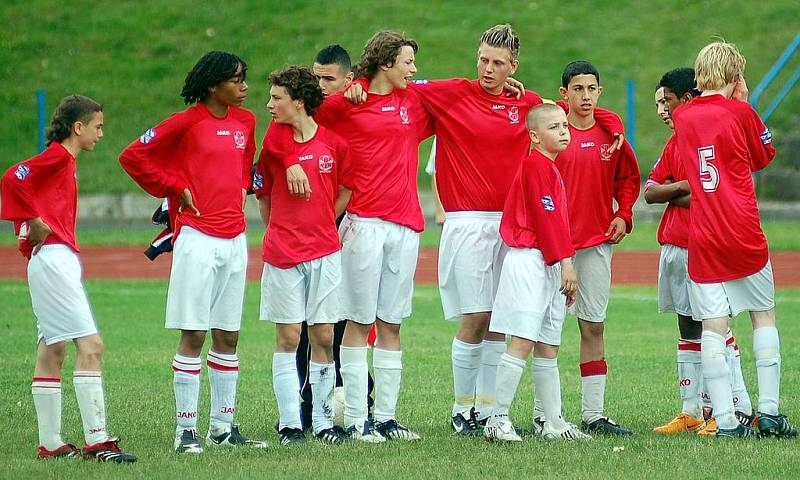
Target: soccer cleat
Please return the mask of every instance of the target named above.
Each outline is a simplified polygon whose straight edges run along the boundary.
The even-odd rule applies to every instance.
[[[340,427],[335,425],[333,427],[322,430],[314,436],[320,441],[327,444],[337,445],[350,442],[351,440],[350,436]]]
[[[759,434],[754,430],[741,424],[737,424],[735,428],[729,429],[718,428],[716,432],[716,437],[721,439],[742,438],[758,438]]]
[[[744,425],[744,426],[749,428],[753,428],[757,427],[758,423],[758,417],[755,411],[751,411],[751,415],[748,415],[743,412],[739,411],[735,411],[735,415],[740,424]]]
[[[109,437],[106,441],[97,443],[90,445],[84,445],[83,450],[83,454],[84,458],[97,460],[101,462],[109,462],[121,464],[126,463],[132,463],[138,461],[135,455],[122,451],[118,445],[119,441],[118,437]]]
[[[533,432],[537,435],[541,436],[545,426],[545,421],[544,417],[534,417],[532,421],[532,424]]]
[[[43,446],[39,446],[37,450],[37,459],[56,458],[54,459],[66,458],[79,457],[81,454],[80,450],[72,444],[65,444],[52,451],[47,449]]]
[[[606,435],[627,436],[632,435],[631,431],[624,427],[623,427],[607,417],[601,417],[589,423],[582,421],[581,423],[581,427],[585,432],[590,433],[602,434]]]
[[[685,432],[695,432],[705,427],[706,423],[702,418],[697,418],[685,413],[681,413],[666,424],[653,429],[654,432],[660,434],[673,434]]]
[[[517,433],[512,422],[507,415],[496,415],[489,418],[484,429],[484,437],[487,442],[521,442],[522,438]]]
[[[346,432],[352,440],[368,443],[382,443],[386,441],[386,438],[379,433],[375,428],[371,420],[365,420],[360,429],[355,425],[350,426],[346,431]]]
[[[303,444],[307,441],[301,428],[295,428],[285,427],[279,431],[280,437],[280,446],[287,446]]]
[[[199,439],[196,430],[192,429],[186,429],[177,433],[174,444],[175,451],[178,453],[189,453],[198,454],[203,453],[203,449],[200,445]]]
[[[706,425],[696,433],[700,436],[715,436],[717,433],[717,423],[715,418],[711,417],[706,421]]]
[[[575,424],[567,423],[565,429],[561,431],[552,430],[546,426],[542,429],[541,437],[547,440],[560,440],[577,441],[592,440],[593,437],[581,431]]]
[[[231,430],[223,432],[217,435],[212,434],[210,429],[206,437],[206,445],[213,447],[220,446],[224,447],[245,446],[250,446],[256,448],[265,448],[268,444],[263,441],[251,440],[244,437],[240,431],[239,425],[235,424],[231,426]]]
[[[762,413],[758,413],[758,430],[761,435],[766,437],[787,438],[793,438],[797,436],[797,430],[788,420],[786,416],[781,414],[775,415],[766,414]]]
[[[467,413],[467,417],[463,416],[465,412],[461,412],[452,417],[451,422],[451,427],[455,434],[467,436],[476,436],[482,433],[481,429],[477,422],[476,413],[473,407]]]
[[[375,429],[379,434],[388,440],[398,440],[413,441],[420,440],[421,437],[416,433],[399,423],[393,419],[392,419],[376,423]]]

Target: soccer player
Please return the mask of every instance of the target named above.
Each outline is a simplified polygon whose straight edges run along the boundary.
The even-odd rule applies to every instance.
[[[309,382],[313,399],[312,426],[314,436],[326,443],[339,444],[350,439],[343,429],[333,425],[335,372],[333,357],[333,324],[338,321],[339,305],[337,289],[341,281],[341,254],[336,219],[344,210],[351,196],[349,175],[350,159],[349,147],[339,136],[316,124],[311,116],[324,99],[318,79],[308,67],[291,66],[269,75],[271,86],[268,107],[274,122],[290,126],[293,133],[292,144],[275,146],[273,129],[267,132],[254,179],[255,191],[266,228],[263,243],[264,267],[261,288],[261,319],[276,322],[276,348],[273,358],[273,385],[280,413],[279,432],[282,446],[305,442],[300,416],[300,398],[296,358],[302,323],[306,321],[311,351]],[[284,160],[287,156],[300,161],[314,193],[309,200],[290,195],[284,173]]]
[[[558,154],[566,148],[570,141],[569,126],[564,111],[556,104],[545,104],[531,109],[526,118],[534,151],[524,160],[510,188],[503,212],[499,233],[509,249],[504,261],[497,290],[490,326],[491,331],[509,335],[511,339],[507,350],[501,357],[496,374],[495,404],[483,432],[488,441],[522,441],[508,415],[528,357],[533,350],[533,377],[536,391],[543,402],[546,418],[542,437],[549,439],[583,440],[592,438],[561,417],[561,395],[557,356],[567,304],[573,303],[578,281],[572,265],[572,257],[575,253],[570,240],[567,204],[562,180],[553,162]]]
[[[68,341],[75,343],[77,354],[73,375],[73,381],[85,437],[83,456],[103,462],[134,463],[138,457],[120,450],[118,438],[107,433],[105,401],[101,373],[101,361],[104,348],[81,281],[81,266],[75,232],[78,189],[76,160],[81,151],[92,151],[103,136],[103,107],[92,99],[79,95],[71,95],[61,101],[54,114],[47,134],[48,148],[40,154],[11,167],[0,180],[0,219],[12,221],[19,238],[19,250],[28,260],[28,282],[33,311],[37,319],[38,347],[32,383],[32,394],[37,417],[39,440],[37,458],[60,458],[81,456],[81,450],[63,440],[61,434],[62,404],[61,371]]]
[[[701,359],[703,372],[717,423],[717,438],[738,438],[755,436],[755,431],[738,422],[734,412],[732,385],[725,342],[729,318],[743,311],[749,311],[753,326],[753,342],[758,380],[758,431],[762,436],[797,437],[797,431],[779,409],[780,371],[780,345],[774,310],[774,286],[767,241],[761,228],[752,172],[765,168],[776,155],[770,132],[747,101],[747,88],[743,75],[745,60],[734,44],[715,42],[703,47],[695,61],[696,83],[702,95],[672,112],[679,157],[685,170],[691,191],[690,223],[688,249],[689,294],[693,318],[702,321]]]
[[[173,115],[147,131],[120,154],[121,165],[140,187],[155,197],[168,199],[175,238],[166,309],[166,328],[180,330],[180,341],[172,363],[177,425],[174,446],[177,453],[202,453],[196,430],[201,364],[200,355],[209,329],[212,337],[206,360],[211,388],[210,424],[206,440],[206,446],[231,446],[248,445],[264,447],[265,443],[246,439],[233,422],[239,369],[237,346],[241,321],[247,261],[245,230],[244,203],[251,180],[251,169],[255,148],[255,115],[240,106],[247,97],[246,63],[236,55],[213,50],[205,54],[187,74],[181,94],[189,108]]]
[[[574,261],[579,283],[574,308],[581,335],[580,363],[582,402],[582,428],[589,433],[628,435],[632,433],[603,414],[607,368],[604,347],[604,326],[610,290],[612,246],[619,243],[632,228],[632,209],[640,190],[640,177],[636,158],[629,145],[624,144],[620,150],[612,153],[611,148],[614,138],[597,124],[595,113],[602,87],[597,69],[587,61],[576,61],[568,64],[563,71],[560,93],[569,104],[568,120],[570,125],[571,142],[568,148],[557,157],[556,164],[564,180],[570,214],[571,239],[576,252]],[[538,401],[534,426],[539,430],[542,424]]]
[[[699,435],[712,435],[716,433],[716,422],[710,415],[710,408],[703,408],[703,403],[711,398],[700,389],[702,384],[700,342],[702,324],[692,319],[689,301],[687,259],[690,189],[681,163],[677,155],[677,144],[674,134],[668,141],[659,159],[654,166],[645,185],[644,198],[649,203],[667,203],[658,231],[658,241],[662,245],[659,269],[659,309],[661,313],[669,311],[677,313],[680,336],[677,349],[677,362],[682,409],[681,413],[665,425],[654,428],[654,432],[664,434],[697,431]],[[695,85],[694,70],[690,68],[677,68],[663,74],[655,94],[658,115],[671,129],[672,123],[670,112],[699,95]],[[729,329],[726,338],[729,361],[734,377],[734,401],[737,420],[749,426],[755,418],[741,371],[739,349]]]

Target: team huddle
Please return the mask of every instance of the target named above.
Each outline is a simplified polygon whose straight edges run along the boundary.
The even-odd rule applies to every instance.
[[[237,350],[245,290],[247,259],[244,207],[249,193],[255,193],[263,225],[260,320],[275,322],[276,340],[272,363],[273,387],[280,417],[275,425],[281,446],[306,442],[307,434],[324,443],[415,441],[421,436],[397,417],[402,374],[401,324],[410,317],[420,235],[425,225],[417,189],[418,144],[435,134],[435,186],[444,216],[437,268],[444,319],[461,323],[451,346],[454,398],[449,422],[454,433],[499,442],[520,442],[523,434],[508,415],[529,356],[535,391],[532,433],[548,440],[590,440],[593,435],[632,435],[631,431],[607,415],[604,326],[610,294],[612,249],[630,232],[641,182],[637,161],[616,114],[598,107],[601,73],[588,61],[569,62],[563,70],[557,103],[542,98],[512,78],[519,64],[519,38],[508,24],[488,28],[478,43],[476,80],[413,80],[418,44],[403,34],[383,30],[370,37],[354,70],[348,53],[336,44],[320,51],[312,67],[290,66],[271,73],[268,109],[272,119],[256,162],[255,115],[245,108],[247,63],[235,54],[216,51],[205,54],[187,75],[181,94],[188,107],[147,130],[120,153],[120,165],[145,192],[165,200],[173,236],[172,266],[166,304],[166,328],[181,331],[172,365],[176,413],[175,452],[198,455],[206,448],[267,446],[265,441],[248,439],[234,421],[239,370]],[[654,93],[659,116],[675,131],[645,183],[645,201],[668,204],[660,225],[659,311],[677,313],[680,339],[676,350],[682,412],[655,433],[695,432],[720,438],[765,436],[796,437],[797,431],[779,410],[780,350],[774,312],[774,284],[751,174],[765,167],[775,155],[770,132],[747,102],[743,57],[731,43],[715,42],[700,50],[694,67],[666,72]],[[102,139],[103,107],[92,99],[75,94],[64,99],[55,111],[45,152],[11,167],[2,178],[1,218],[12,221],[28,264],[28,282],[38,329],[38,351],[32,386],[39,431],[38,458],[82,456],[117,463],[136,462],[107,431],[100,361],[104,348],[83,287],[75,233],[77,200],[76,157]],[[580,333],[581,423],[563,418],[558,354],[566,313],[576,316]],[[78,350],[73,380],[86,438],[82,450],[61,438],[61,366],[69,340]],[[752,405],[741,373],[738,348],[727,323],[743,310],[751,314],[758,383],[758,406]],[[197,433],[202,349],[211,333],[205,360],[212,394],[209,424],[203,445]],[[367,361],[372,346],[372,375]]]

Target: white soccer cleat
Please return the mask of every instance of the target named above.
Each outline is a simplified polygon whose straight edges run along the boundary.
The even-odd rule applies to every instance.
[[[566,427],[562,430],[552,429],[549,423],[545,423],[544,429],[542,431],[541,435],[543,439],[550,440],[556,440],[579,441],[591,440],[593,437],[583,432],[574,424],[566,422]]]
[[[508,415],[496,415],[489,418],[484,429],[484,436],[487,442],[521,442],[522,438],[518,434]]]

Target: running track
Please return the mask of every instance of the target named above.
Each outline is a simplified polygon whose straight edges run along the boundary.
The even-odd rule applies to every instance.
[[[140,247],[117,247],[87,246],[82,248],[81,256],[86,279],[167,279],[169,275],[170,263],[169,255],[163,255],[152,262],[145,257]],[[612,268],[612,277],[614,285],[655,285],[657,280],[658,251],[618,251],[614,253]],[[776,287],[800,287],[800,252],[775,252],[771,254]],[[0,279],[26,279],[26,261],[14,247],[0,246]],[[417,269],[416,282],[420,284],[435,284],[438,253],[437,249],[421,249]],[[248,271],[248,280],[259,281],[262,268],[259,249],[251,249]]]

